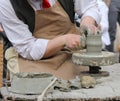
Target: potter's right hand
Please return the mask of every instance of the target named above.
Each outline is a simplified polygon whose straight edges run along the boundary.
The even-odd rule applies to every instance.
[[[81,36],[80,35],[72,34],[68,34],[66,35],[65,36],[65,43],[66,47],[70,48],[71,49],[77,48],[81,46],[80,42],[80,38]]]
[[[66,34],[68,35],[64,35],[53,38],[55,39],[49,40],[46,50],[46,51],[43,57],[43,58],[47,58],[54,55],[55,54],[59,51],[65,48],[66,47],[72,49],[70,50],[74,50],[77,49],[81,46],[80,41],[81,36],[80,35],[72,34]]]

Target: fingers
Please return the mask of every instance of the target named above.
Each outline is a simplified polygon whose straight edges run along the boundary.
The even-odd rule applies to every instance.
[[[95,35],[101,32],[99,31],[101,30],[97,29],[99,28],[93,25],[88,25],[90,26],[86,25],[82,25],[80,29],[81,30],[83,31],[80,31],[81,33],[86,35],[87,34],[91,34]],[[86,34],[86,32],[87,32],[87,33]]]
[[[91,30],[92,33],[95,34],[97,33],[97,29],[94,25],[90,25],[88,26],[87,26],[89,30]]]
[[[80,35],[70,34],[67,35],[66,47],[70,48],[72,50],[79,50],[81,48],[81,44],[80,41],[81,43],[80,39],[81,39]]]
[[[88,17],[84,17],[82,20],[80,25],[82,26],[86,26],[87,29],[93,34],[97,34],[98,30],[98,28],[97,28],[95,20],[91,17],[87,16]]]

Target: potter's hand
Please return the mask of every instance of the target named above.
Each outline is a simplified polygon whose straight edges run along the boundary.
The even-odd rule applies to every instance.
[[[92,17],[88,16],[87,16],[83,18],[81,22],[80,26],[85,26],[94,34],[96,34],[98,30],[97,26],[96,28],[96,23],[94,19]]]
[[[79,35],[72,34],[68,34],[64,37],[67,37],[65,39],[65,43],[66,47],[71,48],[69,49],[74,49],[80,47],[81,46],[80,41],[81,36]]]
[[[60,36],[53,38],[51,41],[50,39],[47,45],[46,51],[43,57],[43,58],[47,58],[54,55],[55,54],[66,47],[73,50],[75,48],[77,48],[81,46],[80,41],[81,36],[80,35],[72,34],[68,34]]]
[[[47,58],[54,55],[61,50],[65,49],[66,48],[72,50],[70,51],[74,51],[79,50],[84,48],[85,44],[83,40],[83,37],[81,35],[73,34],[69,33],[71,34],[68,34],[56,37],[51,40],[49,40],[47,46],[46,51],[43,57],[43,58]]]

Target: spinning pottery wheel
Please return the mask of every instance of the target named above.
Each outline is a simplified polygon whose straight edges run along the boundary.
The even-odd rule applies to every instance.
[[[89,30],[86,28],[82,28],[82,30],[85,30],[81,32],[83,36],[84,34],[86,37],[85,36],[83,41],[82,39],[83,42],[80,42],[86,46],[86,49],[72,54],[72,59],[73,63],[77,64],[78,65],[89,66],[89,72],[87,72],[88,74],[102,76],[108,76],[109,74],[108,72],[104,71],[100,71],[101,69],[100,65],[101,66],[105,66],[114,64],[116,61],[116,54],[111,52],[103,51],[102,52],[102,47],[101,34],[102,33],[98,32],[95,34],[94,34]],[[86,33],[85,31],[86,29]]]

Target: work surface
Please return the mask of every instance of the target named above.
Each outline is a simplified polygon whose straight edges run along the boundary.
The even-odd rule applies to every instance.
[[[107,66],[102,67],[103,72],[104,71],[107,71],[111,74],[107,77],[101,77],[96,79],[97,83],[95,87],[95,88],[86,89],[82,88],[77,90],[73,90],[70,92],[61,92],[57,90],[53,91],[54,92],[47,94],[48,95],[44,96],[44,100],[47,101],[51,101],[49,100],[56,101],[89,101],[87,100],[92,101],[110,101],[114,100],[115,101],[120,100],[120,64],[113,64],[115,65]],[[39,96],[26,95],[22,95],[14,94],[10,93],[9,95],[5,87],[4,86],[1,90],[1,92],[4,97],[8,97],[8,96],[20,98],[31,99],[35,99]]]

